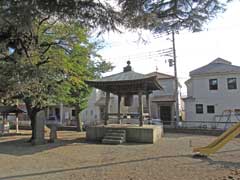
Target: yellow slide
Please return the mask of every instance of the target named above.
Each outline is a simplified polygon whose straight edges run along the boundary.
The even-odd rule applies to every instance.
[[[214,153],[221,148],[227,143],[234,138],[239,134],[240,134],[240,122],[237,123],[231,127],[216,139],[211,143],[208,145],[204,147],[200,147],[196,148],[193,149],[193,152],[196,152],[202,155],[206,155],[207,156]]]

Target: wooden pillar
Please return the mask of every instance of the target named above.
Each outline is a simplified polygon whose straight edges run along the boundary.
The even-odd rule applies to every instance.
[[[121,124],[122,123],[121,120],[121,95],[118,95],[118,123]]]
[[[151,93],[147,92],[146,95],[146,102],[149,115],[149,122],[150,124],[151,114],[151,110],[150,101],[149,94]]]
[[[104,121],[104,125],[107,125],[108,123],[108,114],[109,110],[108,112],[109,104],[110,96],[110,92],[106,92],[106,97],[105,101],[106,99],[105,104],[105,114]]]
[[[16,128],[15,126],[16,129],[16,133],[19,133],[19,116],[18,118],[19,113],[17,111],[16,113],[16,119],[15,124]]]
[[[139,126],[143,126],[143,103],[142,92],[139,92],[138,96],[139,98]]]

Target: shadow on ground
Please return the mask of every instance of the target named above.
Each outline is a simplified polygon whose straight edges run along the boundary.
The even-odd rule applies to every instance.
[[[240,162],[235,162],[219,160],[213,160],[215,159],[207,156],[196,155],[193,155],[194,160],[195,159],[198,159],[202,161],[196,163],[205,163],[210,166],[219,166],[223,168],[230,169],[239,169],[240,167]],[[220,156],[224,153],[230,153],[240,151],[240,149],[234,149],[232,150],[222,151],[215,153],[218,155],[216,156]]]
[[[147,158],[137,159],[124,161],[114,162],[109,163],[92,165],[86,166],[82,166],[70,168],[59,169],[47,171],[40,172],[36,172],[24,174],[14,175],[10,176],[0,177],[0,180],[22,179],[29,177],[35,177],[45,175],[57,174],[70,172],[75,171],[79,171],[93,169],[108,167],[120,165],[129,164],[135,163],[148,161],[155,160],[167,159],[176,158],[192,158],[192,155],[190,154],[186,154],[186,155],[166,156],[149,157]],[[233,169],[234,168],[239,168],[240,166],[240,164],[238,163],[223,161],[215,161],[211,159],[206,157],[207,158],[201,158],[202,162],[206,162],[210,165],[221,165],[225,168]]]
[[[68,140],[64,139],[59,139],[54,143],[48,143],[46,140],[46,143],[42,145],[33,146],[32,144],[27,142],[30,139],[28,138],[20,138],[13,140],[9,140],[2,142],[0,142],[0,155],[3,154],[5,154],[17,156],[29,155],[41,152],[47,150],[54,149],[52,148],[57,148],[62,146],[66,146],[71,144],[82,143],[87,143],[84,137],[80,138],[72,139]]]
[[[0,180],[5,180],[14,179],[18,178],[21,179],[29,177],[33,177],[37,176],[48,175],[59,173],[62,173],[74,171],[78,171],[92,169],[108,167],[119,165],[121,165],[135,163],[147,161],[156,160],[175,158],[191,158],[191,155],[188,154],[188,155],[167,156],[163,156],[151,157],[139,159],[131,160],[116,162],[101,164],[97,165],[83,166],[71,168],[59,169],[54,170],[50,171],[39,172],[26,174],[16,175],[10,176],[0,177]]]
[[[209,166],[210,164],[210,166],[212,165],[216,165],[220,166],[219,165],[223,168],[232,169],[239,169],[240,167],[240,162],[236,162],[224,161],[214,160],[210,158],[207,157],[202,159],[203,162],[207,162]]]

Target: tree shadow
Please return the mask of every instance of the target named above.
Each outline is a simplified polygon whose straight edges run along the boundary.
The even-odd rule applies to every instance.
[[[0,142],[0,154],[6,154],[10,155],[19,156],[29,155],[56,148],[63,146],[66,146],[71,144],[88,143],[85,138],[86,137],[79,137],[81,138],[69,139],[71,140],[65,139],[59,139],[55,141],[57,142],[51,143],[50,144],[46,138],[46,143],[42,145],[38,145],[34,146],[30,143],[26,142],[30,139],[28,138],[23,138],[14,140],[10,140],[2,142]]]
[[[240,149],[232,149],[230,150],[226,150],[217,152],[214,154],[220,154],[234,152],[240,152]]]
[[[11,133],[4,134],[0,134],[0,138],[5,137],[18,136],[29,136],[29,133],[15,133],[11,132]]]
[[[213,166],[218,165],[216,166],[221,166],[222,168],[231,169],[237,169],[235,168],[239,169],[240,167],[240,162],[234,162],[226,161],[214,160],[206,156],[204,157],[198,157],[198,159],[199,159],[203,162],[208,163],[208,165]]]
[[[161,156],[144,158],[140,159],[130,160],[115,162],[108,163],[95,165],[83,166],[71,168],[59,169],[48,171],[34,173],[30,173],[26,174],[16,175],[10,176],[0,177],[0,180],[6,180],[18,178],[34,177],[35,176],[47,175],[59,173],[63,173],[72,171],[76,171],[92,169],[107,167],[109,167],[119,165],[129,164],[141,162],[154,160],[158,160],[172,158],[191,158],[191,155],[189,154],[185,154],[187,155],[181,155],[165,156]]]
[[[206,161],[210,164],[208,165],[219,165],[224,168],[231,169],[236,168],[240,168],[240,162],[236,162],[224,161],[216,161],[209,158],[205,158],[204,161]]]

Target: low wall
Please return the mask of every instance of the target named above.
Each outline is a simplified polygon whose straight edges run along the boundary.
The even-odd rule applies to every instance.
[[[88,127],[86,131],[86,137],[88,141],[101,141],[105,134],[107,130],[112,129],[126,130],[126,142],[143,143],[154,143],[161,139],[161,138],[163,135],[163,130],[162,126],[146,125],[145,125],[142,127],[140,127],[136,125],[119,125],[115,124],[117,125],[106,125],[108,126],[101,125]]]
[[[164,127],[164,132],[169,133],[180,133],[189,134],[204,135],[208,135],[217,136],[221,135],[224,131],[225,130],[219,130],[205,129],[189,128],[168,128]]]

